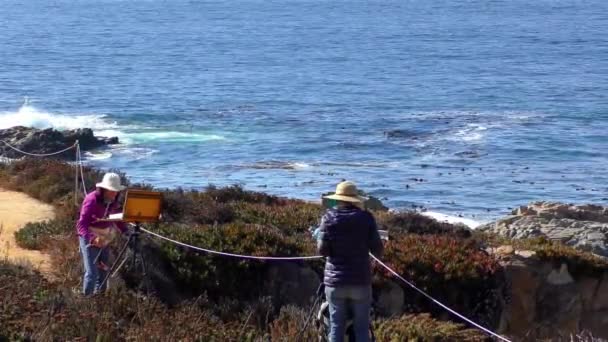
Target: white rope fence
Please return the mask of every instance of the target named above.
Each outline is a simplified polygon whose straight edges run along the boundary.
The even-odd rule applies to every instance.
[[[431,301],[436,304],[470,324],[487,333],[497,338],[506,342],[511,342],[510,340],[478,324],[440,302],[422,290],[418,289],[415,285],[404,278],[372,254],[368,254],[377,262],[392,274],[399,279]]]
[[[78,205],[78,200],[77,195],[79,186],[80,186],[78,177],[80,178],[82,183],[82,189],[85,197],[87,195],[86,191],[86,187],[84,177],[84,171],[81,151],[79,142],[77,139],[74,144],[62,150],[50,153],[43,154],[39,154],[31,153],[27,152],[15,147],[3,140],[0,141],[4,144],[11,149],[26,156],[37,157],[41,158],[46,157],[55,156],[66,152],[72,149],[75,149],[75,184],[74,197],[75,205]]]
[[[73,145],[60,151],[44,154],[36,154],[23,151],[11,145],[5,141],[4,140],[0,140],[0,142],[4,143],[6,146],[15,151],[24,155],[35,157],[46,157],[58,155],[70,150],[78,146],[78,142],[77,142]]]
[[[161,239],[181,246],[211,254],[240,258],[244,259],[261,260],[301,260],[320,259],[324,256],[314,256],[292,257],[282,257],[260,256],[252,256],[237,254],[223,252],[207,249],[202,248],[194,246],[171,239],[150,231],[144,228],[139,228],[144,232],[151,235]]]
[[[84,170],[80,146],[78,143],[77,148],[77,164],[76,166],[80,172],[80,176],[82,184],[82,190],[85,197],[87,196],[87,187],[86,189]]]
[[[150,231],[144,228],[140,228],[142,231],[155,237],[181,246],[211,254],[233,257],[244,259],[263,260],[306,260],[323,258],[323,256],[286,257],[256,256],[252,256],[237,254],[222,252],[203,248],[191,245],[171,239],[156,233]],[[414,284],[408,281],[377,258],[372,254],[369,255],[377,262],[392,274],[412,288],[436,304],[470,324],[483,331],[505,342],[511,342],[510,340],[478,324],[440,302],[422,290],[418,289]]]

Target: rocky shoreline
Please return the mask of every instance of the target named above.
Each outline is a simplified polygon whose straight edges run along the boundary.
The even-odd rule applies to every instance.
[[[483,225],[477,228],[479,230],[498,234],[511,239],[520,239],[540,237],[558,241],[582,251],[590,252],[603,257],[608,257],[608,207],[590,204],[584,205],[577,205],[554,202],[535,202],[526,206],[522,206],[516,209],[508,216],[491,223]]]
[[[19,150],[34,154],[47,154],[52,153],[66,149],[74,145],[77,140],[82,151],[92,150],[119,143],[118,137],[101,137],[95,136],[92,130],[88,128],[59,131],[51,128],[47,129],[39,129],[20,126],[0,130],[0,140],[6,143],[0,143],[0,157],[13,159],[23,157],[23,154],[12,149],[7,144]],[[65,160],[70,160],[74,158],[74,151],[70,150],[52,157]]]

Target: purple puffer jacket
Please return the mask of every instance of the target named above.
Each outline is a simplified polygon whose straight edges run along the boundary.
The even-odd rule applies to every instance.
[[[329,209],[323,217],[320,226],[320,234],[317,247],[320,254],[327,257],[324,274],[324,285],[332,287],[347,285],[371,285],[371,266],[369,252],[380,258],[383,251],[383,245],[379,235],[375,219],[372,214],[353,206],[343,208]]]
[[[90,230],[89,227],[102,228],[109,228],[115,224],[121,232],[125,232],[127,228],[125,224],[121,223],[103,222],[95,222],[99,219],[105,218],[109,215],[121,212],[120,204],[115,201],[107,205],[104,202],[103,195],[100,189],[97,189],[86,196],[81,207],[79,219],[76,226],[78,235],[85,238],[86,242],[90,242],[94,235]]]

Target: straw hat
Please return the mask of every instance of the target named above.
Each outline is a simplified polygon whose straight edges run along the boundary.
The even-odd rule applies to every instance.
[[[96,184],[96,187],[118,192],[123,190],[127,187],[121,185],[121,180],[119,175],[115,173],[106,173],[103,178],[101,182]]]
[[[353,203],[363,203],[366,199],[365,197],[359,196],[358,191],[356,186],[353,182],[345,181],[338,184],[336,188],[335,194],[331,195],[324,196],[324,198],[334,200]]]

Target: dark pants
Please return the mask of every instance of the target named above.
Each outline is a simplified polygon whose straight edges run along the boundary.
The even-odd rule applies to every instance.
[[[100,252],[100,248],[88,245],[88,242],[83,237],[79,237],[80,249],[83,259],[84,266],[83,289],[83,294],[86,296],[96,293],[105,291],[107,285],[107,281],[101,289],[101,284],[107,273],[106,271],[102,270],[94,263],[95,259]],[[109,253],[107,248],[101,250],[101,255],[99,259],[102,262],[107,265],[109,257]]]
[[[372,290],[370,285],[365,286],[348,286],[332,287],[326,286],[325,291],[327,300],[329,304],[330,320],[330,325],[329,342],[343,342],[345,336],[347,317],[349,311],[353,313],[352,319],[356,342],[370,342],[369,330],[370,322],[370,313],[372,298]]]

